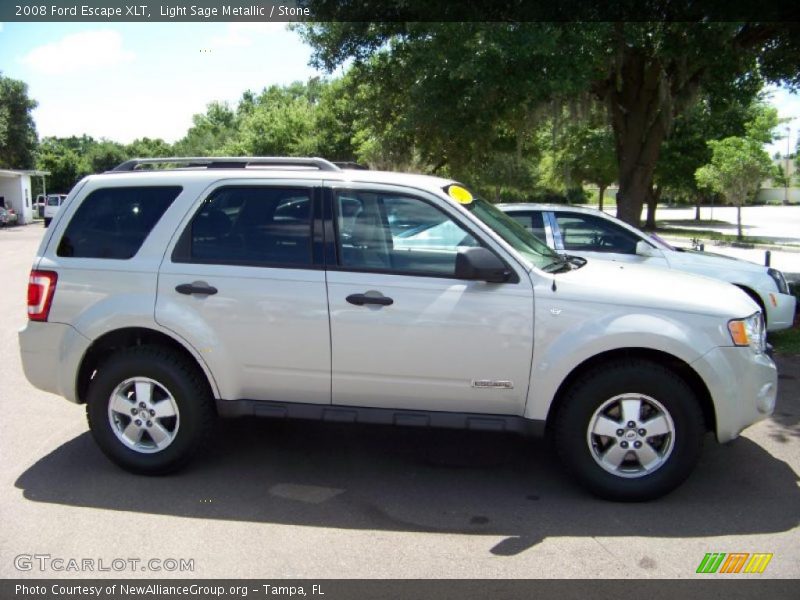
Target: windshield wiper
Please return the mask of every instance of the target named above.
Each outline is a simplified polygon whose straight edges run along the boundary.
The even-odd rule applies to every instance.
[[[548,273],[558,273],[572,270],[572,265],[568,261],[563,258],[559,256],[556,261],[549,264],[542,268],[542,270]]]

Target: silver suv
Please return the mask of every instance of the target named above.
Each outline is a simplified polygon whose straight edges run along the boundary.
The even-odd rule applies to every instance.
[[[650,267],[560,257],[508,216],[454,181],[419,175],[341,169],[325,160],[310,158],[175,158],[130,160],[109,173],[87,177],[74,188],[45,233],[31,272],[28,290],[28,325],[19,333],[25,374],[35,386],[85,405],[94,440],[111,460],[133,472],[155,474],[178,469],[205,444],[215,417],[256,416],[552,434],[565,465],[591,492],[607,498],[636,501],[658,497],[679,485],[694,468],[707,430],[723,443],[773,411],[777,388],[776,367],[765,351],[763,318],[754,300],[728,283]]]

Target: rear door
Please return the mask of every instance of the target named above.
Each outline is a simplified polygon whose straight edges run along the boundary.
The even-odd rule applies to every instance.
[[[313,234],[315,205],[319,206],[319,182],[303,180],[248,181],[224,184],[207,192],[185,221],[172,251],[165,256],[159,274],[156,320],[189,341],[210,364],[223,398],[303,402],[330,404],[330,342],[326,291],[321,242],[315,245]]]
[[[484,240],[451,206],[448,210],[435,196],[402,188],[369,184],[353,184],[333,188],[335,248],[329,248],[331,259],[328,274],[332,351],[332,398],[336,405],[474,413],[523,414],[531,366],[533,330],[533,298],[531,282],[525,270]],[[513,281],[499,285],[454,278],[455,258],[459,248],[483,245],[498,254],[514,271]]]

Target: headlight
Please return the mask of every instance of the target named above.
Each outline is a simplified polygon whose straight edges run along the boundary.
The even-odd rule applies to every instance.
[[[763,353],[766,348],[766,332],[762,314],[758,312],[744,319],[729,320],[728,327],[734,345],[739,346],[750,346],[756,353]]]
[[[785,294],[789,294],[788,285],[784,276],[782,272],[776,269],[770,268],[767,271],[768,275],[772,278],[776,285],[780,293]]]

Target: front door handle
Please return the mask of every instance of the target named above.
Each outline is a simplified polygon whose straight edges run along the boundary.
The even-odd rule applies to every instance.
[[[188,295],[196,294],[199,295],[212,295],[218,292],[217,288],[210,285],[203,281],[194,281],[196,282],[177,285],[175,289],[178,293]]]
[[[346,297],[347,302],[358,306],[362,306],[366,304],[371,304],[383,306],[388,306],[393,304],[393,299],[382,295],[352,294]]]

